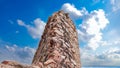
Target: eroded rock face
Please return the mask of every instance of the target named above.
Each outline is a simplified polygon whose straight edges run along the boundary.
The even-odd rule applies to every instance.
[[[0,68],[81,68],[80,57],[78,42],[78,39],[76,29],[72,21],[69,17],[67,13],[64,13],[63,11],[59,11],[55,13],[49,18],[49,19],[46,26],[45,25],[45,29],[40,42],[37,50],[34,56],[33,60],[32,65],[25,65],[12,61],[5,61],[0,64]]]
[[[38,63],[42,66],[40,67],[49,68],[80,68],[80,56],[78,43],[78,39],[76,29],[72,21],[69,17],[68,14],[63,12],[64,11],[61,11],[54,13],[49,19],[46,26],[45,25],[45,29],[40,42],[39,45],[39,46],[34,57],[32,64],[38,64]]]

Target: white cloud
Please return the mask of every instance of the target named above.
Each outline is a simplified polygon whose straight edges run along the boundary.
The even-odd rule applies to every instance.
[[[35,49],[30,47],[25,46],[27,47],[19,47],[18,45],[14,44],[13,45],[5,43],[4,44],[0,42],[0,62],[4,61],[5,60],[12,60],[17,61],[21,63],[31,64],[35,51]]]
[[[105,41],[103,41],[102,40],[101,45],[112,47],[116,47],[120,48],[119,44],[120,46],[120,36],[119,29],[115,29],[113,28],[107,32],[104,33],[104,37],[103,35]]]
[[[18,21],[17,19],[18,25],[23,26],[26,28],[27,28],[28,31],[33,38],[40,38],[43,32],[45,25],[46,25],[44,21],[43,21],[39,18],[38,18],[34,20],[33,23],[35,25],[28,25],[23,22],[23,21],[18,19]]]
[[[93,3],[91,4],[94,5],[100,2],[102,0],[92,0]]]
[[[73,19],[77,19],[84,15],[88,13],[85,8],[81,8],[83,9],[81,10],[76,9],[74,5],[69,3],[65,3],[65,5],[64,3],[61,9],[66,12],[69,13],[71,18]]]
[[[80,29],[77,30],[81,30],[78,32],[79,36],[84,36],[82,38],[86,39],[87,36],[87,43],[88,43],[86,47],[90,49],[96,50],[96,47],[97,49],[100,45],[99,44],[102,40],[102,33],[103,35],[102,30],[104,30],[104,29],[109,22],[105,15],[105,12],[101,9],[97,10],[95,10],[88,14],[86,18],[83,18],[83,20],[82,24],[78,25],[80,26]],[[79,32],[81,31],[81,33]],[[81,40],[82,42],[82,39]]]
[[[18,21],[17,19],[18,25],[22,26],[26,26],[27,28],[27,26],[23,21],[18,19]]]
[[[15,23],[11,20],[9,20],[7,21],[11,24],[13,24]]]
[[[20,32],[18,30],[14,32],[17,34]]]
[[[113,6],[115,4],[115,0],[111,0],[110,2]]]
[[[112,11],[114,12],[119,10],[120,8],[120,0],[110,0],[110,2],[112,6]]]
[[[81,61],[83,66],[119,66],[120,58],[120,49],[118,48],[114,48],[116,47],[112,48],[108,48],[104,51],[99,54],[100,53],[95,54],[94,52],[85,50],[86,49],[83,50],[84,49],[80,49],[82,50],[81,54]]]
[[[102,53],[103,54],[97,55],[98,60],[99,59],[101,59],[102,56],[104,58],[102,58],[104,61],[110,61],[109,64],[109,65],[114,66],[112,65],[117,66],[119,66],[120,58],[120,49],[116,47],[112,47],[111,49],[111,47],[107,49]]]

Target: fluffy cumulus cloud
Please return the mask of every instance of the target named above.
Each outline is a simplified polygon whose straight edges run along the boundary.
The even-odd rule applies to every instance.
[[[81,8],[83,9],[81,10],[76,9],[74,5],[69,3],[65,3],[65,5],[64,3],[61,9],[66,12],[69,13],[71,18],[73,19],[77,19],[88,13],[85,8]]]
[[[25,27],[33,38],[40,38],[43,32],[45,25],[46,25],[44,21],[43,21],[39,18],[38,18],[33,21],[33,25],[29,25],[25,24],[25,22],[21,20],[18,19],[18,21],[17,19],[18,25],[23,26]]]
[[[22,63],[31,64],[35,51],[35,49],[30,47],[25,46],[27,47],[19,47],[19,46],[15,44],[11,45],[12,44],[1,43],[0,41],[0,62],[4,61],[5,60],[10,60],[17,61]]]
[[[115,11],[116,11],[120,9],[120,0],[110,0],[110,2],[112,6],[112,10]]]
[[[78,34],[79,34],[81,40],[83,40],[83,41],[87,39],[86,43],[87,42],[88,43],[87,46],[89,49],[93,49],[94,50],[99,47],[99,43],[101,42],[102,38],[102,33],[103,35],[102,30],[104,30],[104,29],[109,22],[105,15],[105,14],[104,10],[100,9],[99,10],[95,10],[89,13],[85,19],[83,17],[83,21],[82,24],[78,25],[80,26],[80,30],[78,30]]]

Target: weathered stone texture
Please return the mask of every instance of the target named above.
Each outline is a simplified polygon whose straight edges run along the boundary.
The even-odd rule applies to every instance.
[[[24,63],[24,65],[14,61],[4,61],[0,64],[0,68],[41,68],[39,66],[31,65],[25,65]]]
[[[64,11],[60,11],[55,13],[49,18],[49,19],[46,26],[43,34],[38,48],[35,55],[33,60],[33,64],[36,64],[41,63],[44,68],[50,68],[48,67],[53,68],[80,68],[80,56],[78,43],[78,39],[76,29],[72,21],[69,17],[68,14],[63,12]]]

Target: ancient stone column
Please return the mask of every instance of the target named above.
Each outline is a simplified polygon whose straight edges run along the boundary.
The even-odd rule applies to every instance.
[[[34,56],[32,64],[35,65],[39,65],[39,67],[44,68],[79,68],[81,67],[80,58],[79,48],[78,41],[78,37],[76,29],[74,25],[74,24],[70,18],[69,19],[68,13],[64,13],[63,11],[59,11],[55,13],[49,18],[49,19],[45,27],[44,32],[41,38],[41,40],[39,44],[38,48]]]

